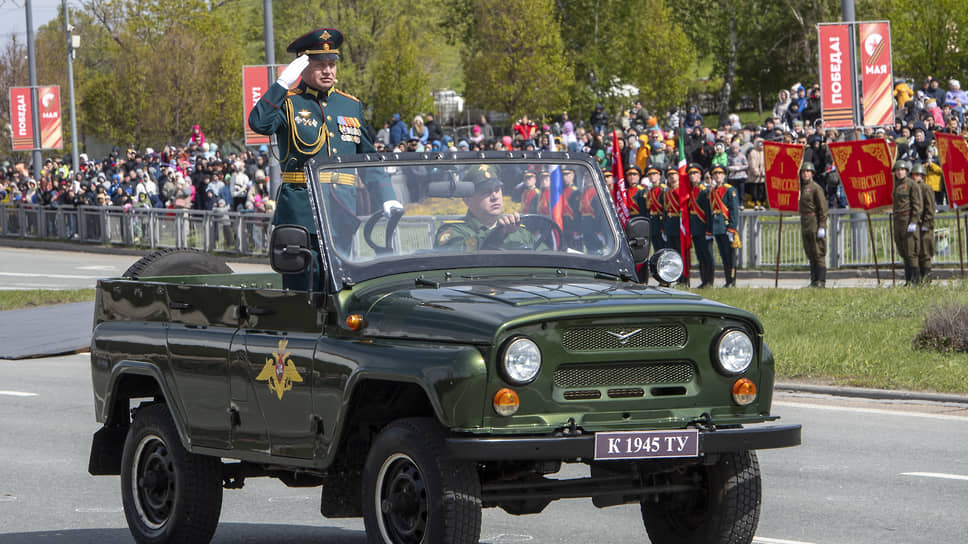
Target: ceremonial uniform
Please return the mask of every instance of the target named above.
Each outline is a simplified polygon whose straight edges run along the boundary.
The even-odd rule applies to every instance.
[[[339,156],[375,151],[364,125],[362,105],[358,99],[333,88],[322,90],[311,87],[305,79],[291,90],[284,83],[283,76],[295,79],[295,73],[287,76],[285,70],[279,80],[271,85],[254,107],[249,116],[249,125],[256,133],[277,136],[283,184],[278,196],[272,225],[293,224],[304,226],[315,237],[316,231],[304,170],[305,161],[314,157],[320,161]],[[343,172],[320,180],[328,200],[326,209],[333,215],[329,220],[334,229],[334,239],[341,253],[348,253],[360,221],[357,217],[357,178],[352,172]],[[334,29],[318,29],[299,38],[290,44],[286,51],[308,57],[300,66],[295,60],[291,67],[307,66],[310,60],[338,60],[338,49],[343,40],[341,33]],[[383,202],[393,202],[397,205],[389,177],[370,172],[363,181],[371,195]],[[305,288],[305,280],[299,280],[300,276],[284,276],[286,288]]]
[[[661,183],[652,187],[646,191],[644,196],[645,202],[642,215],[648,218],[650,225],[650,238],[652,242],[653,252],[668,246],[662,239],[662,235],[664,223],[664,212],[661,200],[661,196],[666,189],[666,185]]]
[[[709,189],[701,183],[697,186],[691,186],[691,195],[689,206],[690,235],[697,258],[701,282],[699,288],[713,286],[714,274],[714,266],[711,248],[711,241],[706,238],[710,230],[707,219],[709,211]],[[702,174],[702,168],[697,164],[693,164],[688,167],[687,171],[690,175],[694,173]]]
[[[680,222],[681,213],[679,201],[676,189],[670,186],[665,188],[661,194],[661,199],[663,214],[663,221],[664,247],[674,249],[677,253],[681,253],[680,237],[680,231],[681,227]]]
[[[923,164],[918,164],[912,167],[912,175],[920,175],[920,179],[915,181],[922,194],[922,211],[919,223],[919,280],[927,283],[931,271],[932,261],[935,251],[934,231],[935,227],[935,192],[932,187],[925,182],[926,169]]]
[[[709,194],[711,215],[708,215],[712,233],[722,261],[726,280],[725,287],[735,286],[735,261],[734,244],[738,244],[738,236],[737,225],[739,210],[739,201],[736,189],[727,183],[724,182],[710,190]],[[721,172],[725,175],[725,168],[720,165],[715,165],[712,169],[712,173]]]
[[[908,165],[905,161],[897,161],[894,166],[895,176],[895,184],[893,194],[893,217],[894,239],[899,254],[904,264],[905,286],[920,282],[920,272],[918,264],[919,255],[918,246],[919,237],[918,232],[918,223],[921,219],[923,210],[922,193],[917,184],[907,175]]]
[[[825,287],[826,264],[825,260],[827,248],[826,239],[826,228],[828,217],[828,204],[823,190],[818,183],[812,180],[804,180],[802,172],[798,205],[800,220],[802,244],[809,263],[811,276],[810,287]],[[806,161],[800,171],[814,171],[814,165]]]

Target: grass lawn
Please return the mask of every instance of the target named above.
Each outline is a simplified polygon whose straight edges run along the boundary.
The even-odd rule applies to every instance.
[[[0,291],[0,311],[56,304],[89,301],[93,301],[95,296],[95,289],[78,289],[76,290],[8,290]]]
[[[968,288],[958,281],[953,286],[930,286],[919,288],[895,288],[779,289],[719,289],[702,293],[706,297],[754,312],[764,324],[767,342],[774,354],[778,380],[866,387],[956,393],[968,393],[968,353],[941,353],[912,348],[912,340],[920,331],[926,317],[940,306],[968,304]]]

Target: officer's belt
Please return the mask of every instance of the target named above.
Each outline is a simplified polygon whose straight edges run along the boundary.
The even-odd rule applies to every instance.
[[[319,181],[323,184],[328,184],[337,183],[335,184],[354,186],[356,181],[356,176],[352,174],[338,173],[324,174]],[[282,180],[284,183],[299,184],[306,184],[306,178],[304,172],[282,172]]]
[[[671,217],[677,217],[681,215],[678,213],[667,213],[664,215]]]

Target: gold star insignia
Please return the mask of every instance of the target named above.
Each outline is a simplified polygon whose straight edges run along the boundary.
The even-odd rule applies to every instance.
[[[331,36],[332,35],[327,32],[329,31],[324,30],[324,32],[320,35],[320,39],[324,40],[328,40]]]
[[[310,117],[311,113],[307,110],[300,110],[298,113],[299,116],[303,118],[307,118]]]
[[[265,365],[256,378],[257,381],[267,381],[269,389],[277,394],[278,399],[282,399],[285,392],[291,390],[294,382],[304,382],[290,357],[290,353],[286,351],[288,340],[280,340],[277,349],[271,356],[266,358]]]

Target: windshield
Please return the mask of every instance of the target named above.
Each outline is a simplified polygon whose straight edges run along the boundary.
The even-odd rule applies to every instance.
[[[370,160],[368,164],[329,163],[317,169],[314,192],[326,242],[326,251],[344,275],[373,277],[398,271],[450,268],[456,266],[575,266],[594,269],[615,269],[615,254],[620,248],[613,214],[593,162],[580,160],[495,160],[477,155],[477,160],[446,161],[442,160]],[[403,206],[386,215],[384,201],[395,200]],[[379,269],[364,270],[379,265]]]

